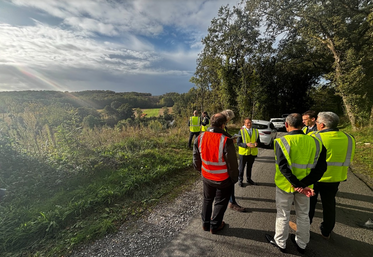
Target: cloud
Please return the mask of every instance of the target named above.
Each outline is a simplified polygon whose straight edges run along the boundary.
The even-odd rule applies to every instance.
[[[155,91],[157,87],[180,93],[181,88],[175,89],[176,85],[183,87],[182,91],[186,92],[192,85],[189,81],[194,71],[198,54],[202,48],[201,40],[206,33],[211,20],[221,5],[226,5],[227,0],[202,1],[198,0],[179,1],[171,0],[130,0],[126,1],[106,0],[83,0],[79,1],[61,0],[9,0],[7,7],[17,8],[17,15],[23,19],[21,24],[6,23],[6,19],[0,23],[0,49],[2,49],[0,61],[0,74],[10,72],[11,76],[2,76],[0,80],[0,90],[19,90],[27,87],[39,90],[57,88],[62,90],[69,89],[74,91],[94,88],[116,90],[123,88],[123,83],[128,83],[124,88],[133,88],[143,92],[150,87],[149,92]],[[27,76],[20,70],[28,70],[32,76]],[[21,10],[31,18],[26,19]]]
[[[52,27],[38,22],[36,26],[20,27],[16,27],[6,24],[0,24],[0,48],[3,49],[0,64],[9,65],[27,65],[39,68],[53,68],[57,69],[61,67],[82,68],[98,69],[102,70],[122,72],[147,73],[147,69],[153,61],[157,61],[160,57],[155,53],[150,51],[141,51],[129,50],[118,44],[107,44],[96,41],[88,37],[83,33],[64,30],[57,27]]]

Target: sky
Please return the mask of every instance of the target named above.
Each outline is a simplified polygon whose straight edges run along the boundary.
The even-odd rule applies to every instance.
[[[207,34],[207,30],[212,19],[217,16],[219,8],[228,4],[231,7],[239,1],[223,0],[111,0],[0,0],[0,91],[41,90],[73,91],[96,90],[111,90],[117,92],[139,92],[161,95],[169,92],[186,93],[195,85],[189,82],[195,71],[197,58],[203,47],[201,41]]]

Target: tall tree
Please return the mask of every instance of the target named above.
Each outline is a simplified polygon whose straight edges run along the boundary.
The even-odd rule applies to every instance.
[[[316,49],[326,48],[333,58],[333,72],[325,77],[334,83],[337,92],[342,98],[345,108],[353,129],[356,129],[358,119],[364,109],[373,110],[371,101],[372,97],[372,87],[366,82],[371,81],[372,67],[371,60],[373,52],[372,45],[372,34],[373,30],[372,23],[372,11],[373,5],[372,1],[364,0],[292,0],[285,1],[278,0],[262,0],[260,9],[267,21],[267,31],[277,35],[289,36],[294,32],[308,42],[308,44]],[[247,0],[247,5],[259,2],[256,0]]]

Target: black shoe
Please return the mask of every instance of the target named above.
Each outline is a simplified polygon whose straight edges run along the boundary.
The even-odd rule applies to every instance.
[[[252,185],[257,185],[257,183],[252,180],[249,180],[248,183]]]
[[[282,253],[286,253],[286,251],[287,253],[286,248],[283,248],[279,247],[272,236],[268,234],[265,234],[265,237],[268,242],[279,249]]]
[[[238,184],[240,187],[244,187],[242,181],[239,181]]]
[[[323,231],[323,225],[320,225],[320,229],[321,235],[324,239],[329,240],[330,238],[330,232],[327,236]]]
[[[297,249],[298,252],[302,254],[306,253],[305,252],[305,249],[300,248],[296,242],[295,238],[295,234],[291,234],[290,237],[291,237],[291,241],[296,245]]]

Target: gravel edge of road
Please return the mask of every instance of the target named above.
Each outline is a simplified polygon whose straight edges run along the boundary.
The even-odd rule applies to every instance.
[[[163,202],[158,205],[149,213],[144,214],[142,218],[134,221],[126,222],[120,227],[117,233],[107,235],[103,238],[95,241],[90,244],[79,247],[72,252],[70,256],[74,257],[83,256],[111,257],[118,256],[157,256],[157,253],[167,245],[184,227],[188,226],[189,222],[200,213],[202,204],[202,180],[198,179],[194,184],[191,189],[182,193],[171,202]]]

